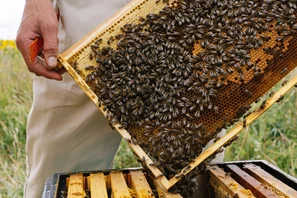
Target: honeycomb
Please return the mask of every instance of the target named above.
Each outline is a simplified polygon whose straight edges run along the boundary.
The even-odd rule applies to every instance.
[[[87,37],[93,36],[92,42],[81,43],[85,46],[71,55],[68,60],[76,71],[84,80],[99,99],[99,105],[104,107],[111,125],[118,123],[131,134],[133,143],[140,145],[144,150],[155,162],[152,166],[157,166],[165,176],[170,178],[177,174],[202,152],[203,147],[223,129],[234,124],[250,109],[252,103],[256,101],[270,89],[295,67],[297,46],[296,1],[256,0],[195,0],[163,1],[146,0],[133,2],[130,10],[126,10],[108,27],[103,27],[101,33],[95,36],[91,33]],[[197,184],[193,176],[203,169],[202,164],[194,171],[182,178],[178,185],[174,186],[170,191],[181,193],[183,197],[191,197]]]

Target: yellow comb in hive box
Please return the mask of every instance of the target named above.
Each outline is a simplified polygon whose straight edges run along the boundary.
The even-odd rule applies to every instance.
[[[256,0],[243,1],[219,0],[193,0],[176,1],[134,0],[122,9],[114,16],[91,32],[64,53],[58,56],[60,62],[117,130],[129,144],[135,153],[161,184],[172,192],[178,192],[184,197],[190,197],[198,183],[192,178],[204,168],[202,161],[211,159],[224,147],[230,145],[238,133],[277,101],[281,100],[286,92],[297,83],[297,76],[288,82],[256,111],[247,116],[246,112],[250,109],[250,105],[267,92],[295,67],[297,42],[296,31],[296,2],[290,1],[282,2],[273,0],[260,2]],[[243,116],[247,117],[202,154],[202,148],[223,129],[237,122]],[[171,187],[180,180],[180,184]]]

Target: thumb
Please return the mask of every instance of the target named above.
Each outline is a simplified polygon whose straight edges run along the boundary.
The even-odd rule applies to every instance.
[[[58,37],[57,39],[58,30],[58,26],[57,22],[52,22],[51,24],[49,23],[47,24],[43,27],[41,27],[41,35],[42,35],[44,40],[43,53],[46,63],[49,68],[55,68],[57,64],[58,43]]]

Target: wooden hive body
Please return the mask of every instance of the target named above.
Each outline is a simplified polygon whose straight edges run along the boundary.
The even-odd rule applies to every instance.
[[[263,160],[251,160],[245,161],[229,162],[214,164],[207,167],[203,174],[198,176],[200,178],[196,181],[202,185],[191,198],[203,197],[204,198],[216,198],[237,197],[246,198],[279,197],[292,198],[297,196],[297,180],[283,172],[276,167]],[[57,173],[47,180],[42,198],[61,198],[65,197],[70,198],[78,197],[103,198],[117,197],[150,198],[156,197],[171,198],[181,198],[181,194],[173,194],[164,189],[160,183],[149,176],[146,171],[140,168],[129,168],[131,169],[120,170],[88,171],[65,173]]]

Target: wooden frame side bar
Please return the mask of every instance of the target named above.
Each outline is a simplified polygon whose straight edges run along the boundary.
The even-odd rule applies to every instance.
[[[255,178],[259,181],[274,189],[274,191],[278,192],[279,193],[286,198],[297,197],[297,191],[287,185],[264,170],[259,166],[257,166],[253,164],[245,164],[243,168],[244,170]]]

